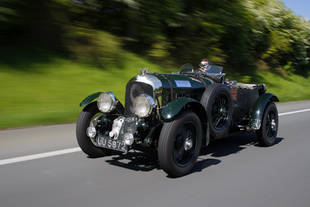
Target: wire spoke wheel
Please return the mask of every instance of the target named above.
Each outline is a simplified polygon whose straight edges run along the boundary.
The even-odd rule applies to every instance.
[[[217,96],[212,106],[211,117],[212,115],[212,124],[215,129],[219,130],[227,125],[228,120],[229,116],[229,104],[226,96],[222,94],[218,96]]]
[[[92,121],[93,121],[97,118],[100,118],[100,113],[97,107],[97,104],[98,103],[94,102],[86,106],[80,114],[76,127],[76,135],[78,143],[83,152],[90,156],[91,157],[99,157],[107,155],[111,154],[110,153],[110,151],[106,149],[100,148],[95,146],[91,139],[87,134],[87,131],[90,126]]]
[[[232,120],[232,114],[233,108],[232,103],[233,105],[230,88],[224,84],[218,83],[214,83],[205,89],[205,90],[201,98],[200,103],[202,104],[206,111],[208,122],[208,126],[210,134],[213,138],[218,138],[223,137],[229,133]]]
[[[266,126],[267,136],[272,139],[274,139],[277,133],[276,126],[276,122],[275,115],[273,111],[272,111],[268,113],[267,117],[267,121]]]
[[[197,114],[191,111],[185,111],[173,121],[164,123],[160,135],[158,145],[158,158],[160,167],[172,177],[178,177],[190,173],[199,155],[200,150],[202,142],[202,130],[201,121]]]
[[[181,128],[175,139],[174,148],[174,159],[176,163],[176,164],[181,166],[186,165],[191,162],[194,156],[195,149],[196,145],[196,131],[195,126],[191,123],[187,123]]]
[[[270,146],[274,144],[276,140],[278,129],[278,112],[275,104],[273,103],[269,103],[266,108],[264,112],[263,119],[262,118],[261,128],[256,132],[257,134],[258,139],[259,143],[263,146]]]

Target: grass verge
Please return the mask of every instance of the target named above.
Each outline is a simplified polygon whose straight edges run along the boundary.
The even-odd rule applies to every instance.
[[[137,56],[127,52],[124,64],[127,67],[122,69],[111,67],[105,70],[93,66],[80,64],[69,60],[61,59],[53,59],[45,64],[40,63],[28,66],[27,70],[17,70],[12,66],[4,65],[0,65],[0,95],[1,99],[0,104],[0,129],[14,127],[48,124],[70,122],[75,122],[80,111],[79,103],[87,96],[92,93],[100,91],[113,91],[120,100],[124,103],[125,87],[127,83],[133,76],[139,72],[139,68],[146,67],[155,72],[162,72],[167,71]]]
[[[123,55],[125,58],[121,69],[114,66],[104,70],[98,67],[80,64],[70,60],[55,58],[49,59],[47,63],[27,64],[27,70],[16,69],[14,66],[6,64],[0,64],[0,95],[1,99],[0,104],[0,129],[15,127],[70,122],[75,122],[81,109],[78,104],[88,95],[94,92],[101,91],[113,91],[122,102],[124,102],[125,86],[129,79],[139,72],[139,68],[144,67],[148,67],[153,72],[159,72],[176,71],[176,69],[163,68],[131,53],[127,52]],[[259,80],[267,85],[268,91],[277,95],[281,101],[288,101],[310,99],[310,78],[306,78],[296,75],[291,75],[287,77],[282,77],[270,72],[259,72],[257,76]],[[239,81],[249,82],[248,76],[236,76]]]

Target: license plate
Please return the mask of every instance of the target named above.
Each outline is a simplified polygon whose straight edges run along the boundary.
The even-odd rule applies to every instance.
[[[101,147],[114,150],[123,152],[127,152],[127,146],[126,146],[124,141],[122,140],[116,140],[109,138],[105,138],[100,136],[98,137],[97,138],[97,143],[99,147]]]

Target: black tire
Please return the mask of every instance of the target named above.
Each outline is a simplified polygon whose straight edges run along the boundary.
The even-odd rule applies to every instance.
[[[105,156],[110,154],[110,150],[97,147],[91,142],[90,138],[86,135],[86,131],[92,119],[99,111],[97,106],[97,102],[93,102],[85,107],[79,116],[76,127],[76,135],[77,141],[82,151],[91,157],[100,157]]]
[[[160,167],[171,177],[179,177],[190,173],[199,155],[202,141],[202,131],[201,122],[198,116],[194,112],[186,111],[181,115],[177,118],[171,122],[164,123],[160,135],[158,145],[158,158]],[[190,147],[190,142],[192,143],[192,147]]]
[[[277,108],[275,104],[271,102],[271,103],[268,104],[264,111],[263,118],[261,123],[261,127],[257,132],[256,130],[258,142],[262,146],[271,146],[275,143],[277,135],[278,129],[278,113]]]
[[[222,137],[228,134],[230,128],[232,117],[232,102],[231,93],[228,87],[223,84],[215,83],[206,88],[203,94],[200,102],[205,108],[207,114],[209,127],[211,136],[216,138],[218,137]],[[217,102],[223,99],[222,103],[217,103]]]

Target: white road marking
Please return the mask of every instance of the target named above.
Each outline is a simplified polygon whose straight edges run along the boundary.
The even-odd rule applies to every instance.
[[[12,158],[0,160],[0,166],[9,164],[21,162],[38,159],[43,158],[51,157],[59,155],[67,154],[80,151],[82,150],[78,147],[75,148],[72,148],[60,150],[43,153],[35,154],[31,155],[23,156]]]
[[[78,147],[74,148],[71,148],[60,150],[43,153],[36,154],[24,156],[17,157],[6,159],[0,160],[0,166],[2,165],[6,165],[15,163],[27,161],[44,158],[56,156],[66,154],[72,153],[81,151],[82,150]],[[279,116],[283,116],[295,114],[305,112],[309,112],[310,110],[310,109],[302,109],[304,110],[299,110],[290,112],[280,113]]]
[[[298,113],[306,112],[310,111],[310,109],[302,109],[304,110],[299,110],[290,112],[280,113],[279,116],[284,116]]]

